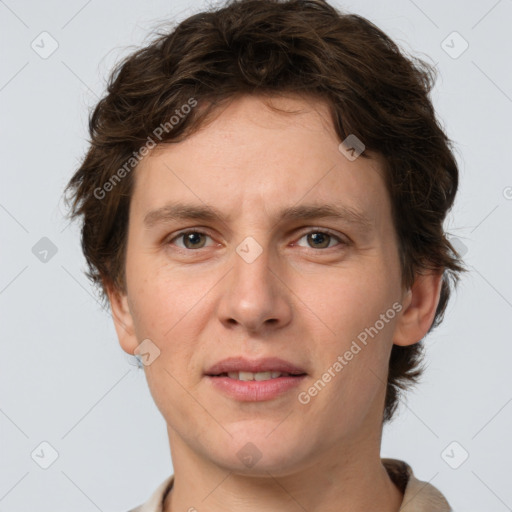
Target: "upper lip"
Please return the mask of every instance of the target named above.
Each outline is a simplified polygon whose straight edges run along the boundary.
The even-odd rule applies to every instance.
[[[210,367],[205,373],[206,375],[213,376],[231,372],[238,372],[242,371],[256,373],[270,371],[275,371],[292,374],[301,375],[306,373],[302,368],[282,359],[273,357],[252,360],[242,357],[230,357],[219,362]]]

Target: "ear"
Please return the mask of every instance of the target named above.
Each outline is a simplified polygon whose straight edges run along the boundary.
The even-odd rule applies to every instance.
[[[394,344],[402,346],[407,346],[418,342],[426,335],[433,322],[440,297],[442,282],[442,273],[432,271],[425,274],[418,274],[411,288],[405,292],[402,303],[403,307],[403,311],[397,322],[393,339]]]
[[[110,303],[114,324],[119,342],[123,350],[129,354],[134,355],[134,351],[138,345],[137,339],[135,335],[134,324],[132,314],[130,310],[126,293],[122,292],[113,285],[107,284],[104,286]]]

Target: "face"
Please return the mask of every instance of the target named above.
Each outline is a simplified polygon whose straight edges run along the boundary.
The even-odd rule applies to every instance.
[[[389,357],[409,295],[402,290],[397,241],[380,159],[359,157],[351,161],[341,152],[325,103],[291,97],[271,100],[276,107],[301,113],[285,114],[269,110],[260,96],[238,98],[222,110],[215,120],[184,141],[162,147],[143,160],[135,172],[135,186],[131,204],[126,259],[126,293],[114,307],[116,315],[127,325],[118,331],[122,347],[131,354],[143,339],[157,348],[145,370],[151,393],[169,428],[172,442],[187,447],[202,459],[239,472],[267,471],[283,475],[316,462],[334,448],[344,449],[379,438]],[[242,372],[253,369],[257,380],[249,382],[238,380],[255,377]],[[260,458],[252,470],[246,456]]]

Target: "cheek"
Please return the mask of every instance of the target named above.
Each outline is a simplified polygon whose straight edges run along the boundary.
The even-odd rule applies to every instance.
[[[151,257],[138,256],[127,260],[127,278],[128,294],[130,298],[130,307],[137,334],[146,337],[153,337],[162,341],[177,322],[190,308],[189,304],[193,299],[188,292],[192,287],[181,280],[174,278],[172,273],[162,265],[156,266]]]
[[[312,316],[320,326],[332,335],[327,337],[330,345],[336,345],[343,339],[345,343],[350,339],[355,339],[358,334],[371,326],[390,308],[398,295],[393,284],[377,266],[368,267],[349,272],[341,271],[338,276],[331,275],[319,283],[318,279],[311,283],[303,283],[303,288],[308,290],[303,302],[311,309]],[[389,327],[390,322],[385,325]]]
[[[384,273],[374,261],[372,264],[353,272],[340,273],[339,278],[325,280],[322,295],[314,287],[315,293],[310,293],[306,304],[317,304],[319,308],[315,312],[323,322],[316,321],[321,327],[318,336],[322,343],[316,344],[314,357],[319,363],[315,377],[324,381],[328,380],[324,397],[316,402],[317,407],[336,405],[330,412],[351,410],[355,417],[362,416],[378,394],[384,392],[393,332],[398,312],[392,307],[398,296],[392,268]],[[339,412],[342,417],[346,412]]]
[[[143,273],[138,266],[138,272],[131,274],[136,277],[131,282],[132,303],[131,308],[137,339],[142,340],[148,338],[156,344],[160,352],[158,357],[149,365],[144,367],[147,383],[157,407],[167,419],[181,413],[182,408],[190,407],[190,397],[183,389],[189,387],[191,375],[198,371],[193,365],[195,356],[200,349],[197,345],[198,336],[195,323],[191,322],[193,305],[197,302],[197,298],[184,290],[186,282],[178,281],[161,271]],[[184,415],[182,421],[186,420]]]
[[[204,314],[209,311],[209,300],[203,287],[201,277],[196,277],[175,271],[171,272],[167,265],[156,266],[148,259],[145,263],[141,257],[138,261],[133,260],[130,276],[129,286],[130,307],[136,335],[139,341],[148,338],[156,344],[160,351],[159,357],[149,366],[145,368],[149,383],[158,387],[163,380],[169,385],[173,385],[168,374],[161,374],[164,367],[182,382],[187,381],[189,372],[198,370],[193,365],[197,355],[203,350],[199,343],[203,317],[198,317],[198,313]]]

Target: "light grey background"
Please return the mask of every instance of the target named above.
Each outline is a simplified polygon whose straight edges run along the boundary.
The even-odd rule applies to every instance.
[[[110,317],[101,309],[85,276],[77,226],[67,226],[61,192],[86,150],[88,110],[103,92],[108,71],[119,58],[144,41],[159,21],[183,18],[207,4],[201,2],[64,0],[37,1],[0,0],[1,221],[0,300],[1,315],[0,426],[0,511],[124,511],[144,501],[172,470],[165,425],[150,396],[142,370],[120,349]],[[448,308],[444,323],[427,338],[428,370],[423,382],[400,408],[400,416],[384,430],[382,456],[406,459],[419,477],[439,487],[457,511],[496,512],[512,510],[511,461],[512,386],[510,378],[512,298],[512,171],[510,118],[512,114],[511,0],[454,1],[398,0],[391,2],[347,1],[334,4],[369,18],[406,49],[437,64],[440,74],[433,96],[434,105],[456,146],[461,173],[460,193],[446,226],[464,252],[470,270]],[[36,244],[46,236],[58,249],[55,255]],[[59,48],[45,60],[31,46],[33,41],[39,52],[49,51],[54,38]],[[36,463],[50,462],[51,450],[44,440],[58,452],[58,459],[46,470]],[[466,451],[470,457],[455,470],[462,460]],[[465,40],[470,46],[460,56]]]

